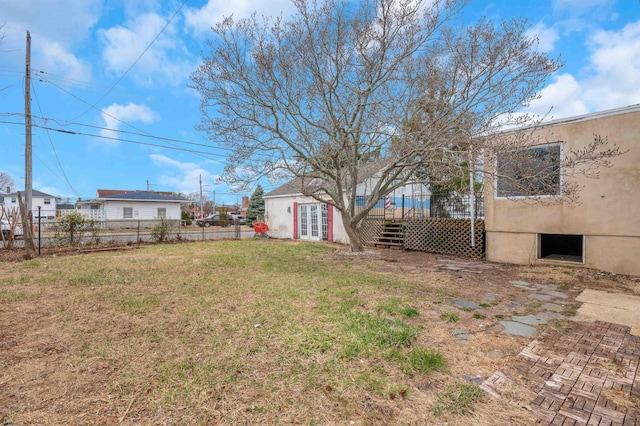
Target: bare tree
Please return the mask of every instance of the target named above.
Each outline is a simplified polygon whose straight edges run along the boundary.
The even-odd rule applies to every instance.
[[[192,87],[200,92],[203,118],[199,129],[206,132],[213,141],[233,148],[224,178],[231,183],[248,183],[266,176],[293,176],[300,192],[334,206],[339,212],[354,252],[364,248],[357,231],[362,221],[380,199],[419,174],[447,179],[462,175],[473,177],[484,170],[485,148],[493,149],[501,138],[491,138],[507,126],[531,123],[533,118],[518,112],[534,98],[546,79],[562,65],[537,49],[537,39],[526,36],[528,25],[522,20],[494,23],[484,20],[464,28],[456,19],[468,1],[464,0],[360,0],[356,5],[346,0],[293,0],[298,13],[289,20],[253,17],[235,22],[230,16],[213,27],[214,38],[207,43],[212,52],[192,75]],[[373,178],[363,206],[356,207],[356,186],[366,178]],[[520,149],[533,141],[517,138],[519,145],[509,141],[510,152],[524,152]]]
[[[12,188],[16,185],[12,177],[8,173],[4,172],[0,172],[0,192],[4,191],[8,188]]]

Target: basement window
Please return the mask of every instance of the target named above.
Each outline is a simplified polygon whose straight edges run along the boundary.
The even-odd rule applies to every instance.
[[[539,234],[539,259],[562,261],[569,262],[583,263],[584,243],[583,235],[548,234]]]

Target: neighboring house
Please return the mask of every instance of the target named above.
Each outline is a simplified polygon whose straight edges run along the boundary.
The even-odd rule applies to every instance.
[[[302,195],[301,179],[296,178],[267,193],[263,197],[265,201],[265,219],[269,227],[269,235],[278,238],[324,241],[331,241],[348,244],[348,238],[338,211],[332,206],[320,202],[309,196]],[[426,200],[429,193],[425,185],[414,183],[409,183],[395,191],[389,198],[386,207],[383,199],[371,211],[380,214],[386,214],[390,218],[402,216],[401,204],[402,195],[416,197]],[[356,206],[364,206],[365,196],[375,182],[374,177],[363,180],[357,187]],[[421,209],[425,210],[428,216],[428,208],[423,201]],[[409,202],[404,210],[409,211]]]
[[[567,177],[567,182],[563,182],[558,171],[557,185],[547,189],[548,194],[538,194],[548,198],[562,198],[562,187],[571,180],[583,187],[577,205],[528,202],[531,194],[519,193],[499,178],[485,185],[486,257],[488,261],[524,264],[551,263],[573,264],[616,273],[640,275],[640,104],[627,107],[548,122],[534,132],[545,139],[546,143],[535,148],[536,167],[554,167],[554,159],[566,155],[569,149],[577,150],[592,142],[596,134],[607,138],[610,145],[616,144],[625,154],[612,159],[612,167],[599,169],[599,180],[579,176]]]
[[[36,190],[32,190],[32,218],[38,218],[38,207],[40,207],[40,216],[42,219],[53,218],[56,216],[57,206],[55,196],[41,192]],[[18,191],[11,193],[0,195],[0,203],[5,209],[10,211],[14,209],[19,212]],[[21,192],[23,202],[25,198],[24,191]]]
[[[71,213],[77,212],[76,208],[76,204],[70,203],[68,199],[63,202],[63,200],[58,200],[57,204],[56,217],[63,217]]]
[[[91,200],[83,201],[78,201],[76,205],[78,210],[88,218],[96,220],[121,220],[125,219],[140,220],[152,220],[161,218],[172,219],[181,219],[181,204],[189,201],[179,197],[163,195],[159,193],[143,191],[130,191],[132,192],[117,193],[110,195],[100,196]]]

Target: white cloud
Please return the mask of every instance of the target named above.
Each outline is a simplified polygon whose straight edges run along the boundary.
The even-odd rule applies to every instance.
[[[104,45],[103,58],[106,63],[107,70],[119,76],[123,74],[135,63],[128,75],[138,83],[146,86],[161,85],[177,85],[182,83],[189,77],[191,72],[195,69],[197,62],[189,60],[189,54],[184,44],[177,33],[175,21],[170,24],[154,42],[153,40],[162,30],[166,23],[166,18],[154,13],[140,14],[122,26],[115,26],[98,32]],[[152,47],[145,51],[153,41]]]
[[[42,46],[42,56],[39,67],[54,74],[62,75],[69,79],[84,81],[91,81],[91,65],[79,59],[74,55],[66,50],[63,46],[56,42],[44,42]]]
[[[540,93],[540,99],[532,101],[530,106],[526,111],[539,116],[548,116],[547,119],[552,119],[580,115],[589,112],[580,98],[582,93],[582,88],[572,75],[568,74],[562,74],[554,77],[554,82],[543,89]]]
[[[100,131],[101,136],[112,138],[117,138],[118,136],[117,130],[122,126],[123,122],[128,123],[141,122],[145,124],[150,124],[154,122],[158,119],[157,114],[147,107],[148,106],[130,103],[126,105],[113,104],[103,109],[102,110],[102,117],[105,123],[105,127],[115,131],[105,130]],[[116,143],[117,141],[112,142]]]
[[[541,99],[532,102],[527,112],[544,115],[553,107],[550,115],[554,118],[561,118],[626,106],[640,103],[640,36],[640,21],[628,24],[618,31],[597,30],[586,42],[591,52],[586,66],[575,75],[567,74],[560,74],[554,77],[554,81],[541,91]]]
[[[197,34],[205,34],[217,23],[227,16],[233,15],[234,19],[237,20],[250,17],[255,11],[258,16],[277,16],[281,14],[287,16],[295,10],[293,3],[289,0],[273,0],[268,2],[256,0],[238,0],[230,1],[208,0],[207,4],[201,8],[187,8],[184,14],[187,27],[191,28]]]
[[[555,49],[555,43],[557,42],[559,37],[558,32],[555,28],[551,28],[547,27],[544,23],[540,22],[534,26],[527,31],[527,36],[532,37],[538,37],[539,42],[538,46],[538,50],[542,52],[549,52]]]
[[[584,97],[588,104],[600,110],[640,103],[640,50],[640,21],[626,25],[621,31],[598,31],[591,37],[590,44],[592,53],[588,70],[592,75],[585,79],[583,84],[585,91]]]
[[[12,27],[18,27],[31,30],[33,36],[43,40],[57,41],[63,45],[70,45],[84,40],[89,34],[89,29],[93,27],[99,19],[102,9],[102,0],[2,0],[2,23]]]
[[[2,0],[2,13],[0,19],[0,23],[13,31],[4,31],[7,36],[4,40],[2,48],[4,52],[20,52],[19,55],[10,54],[3,57],[3,61],[20,63],[24,61],[25,31],[29,30],[32,37],[32,66],[34,70],[43,70],[49,73],[68,78],[86,80],[91,78],[89,66],[73,52],[89,40],[91,28],[97,23],[102,11],[102,0]]]
[[[218,176],[210,173],[197,164],[189,162],[181,162],[161,154],[150,154],[149,157],[155,165],[163,168],[163,173],[159,179],[159,184],[175,188],[178,192],[185,193],[200,192],[200,178],[202,178],[203,186],[203,192],[212,192],[211,185],[214,183]]]

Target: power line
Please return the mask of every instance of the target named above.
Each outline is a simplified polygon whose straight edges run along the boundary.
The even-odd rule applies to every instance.
[[[190,149],[173,146],[162,145],[145,142],[126,139],[82,132],[72,131],[34,124],[33,126],[36,127],[67,134],[85,136],[98,138],[133,144],[163,148],[198,154],[205,156],[213,156],[226,158],[227,156],[223,154],[219,154],[202,151],[198,151]]]
[[[170,142],[174,142],[187,145],[202,147],[233,152],[233,149],[217,145],[213,146],[209,144],[193,142],[172,138],[169,138],[153,135],[147,132],[139,133],[119,129],[115,129],[106,127],[74,122],[72,123],[65,124],[59,120],[51,117],[38,116],[32,115],[32,117],[40,119],[44,121],[52,121],[63,127],[74,125],[120,133],[153,139],[170,143]],[[0,115],[13,116],[23,116],[23,113],[0,113]],[[258,156],[269,157],[267,154],[254,154]],[[221,154],[214,154],[217,155],[223,155]]]
[[[101,113],[112,118],[117,121],[138,131],[144,133],[146,137],[159,138],[145,131],[110,114],[103,110],[98,109]],[[89,105],[89,103],[80,98],[74,94],[66,90],[55,83],[43,77],[42,82],[46,82],[50,84],[81,102]],[[177,148],[177,146],[172,143],[170,139],[167,139],[164,141]],[[109,130],[116,132],[123,132],[125,131],[114,129],[104,129]],[[199,151],[192,151],[197,155],[203,156],[203,158],[208,158],[197,152]],[[56,122],[63,126],[67,125],[60,123],[57,119]]]
[[[64,180],[75,195],[79,197],[78,193],[73,186],[67,176],[65,172],[54,145],[50,134],[48,130],[46,130],[47,135],[59,168],[64,178]],[[41,115],[44,115],[40,104],[39,99],[35,90],[35,87],[32,83],[32,88],[37,105]]]
[[[46,74],[52,78],[56,79],[78,86],[88,88],[94,88],[98,89],[102,88],[102,87],[92,83],[76,79],[74,79],[53,74],[43,70],[32,70],[32,74],[36,73],[40,75]]]
[[[213,160],[213,158],[205,157],[208,155],[226,158],[227,156],[223,154],[219,154],[202,151],[198,151],[185,148],[157,144],[113,137],[106,136],[97,134],[93,134],[62,129],[54,128],[37,124],[33,124],[33,127],[35,127],[66,134],[84,136],[99,138],[121,142],[162,148],[176,150],[185,152],[201,154],[206,158]],[[7,121],[0,121],[0,124],[24,125],[24,123]]]
[[[146,53],[168,26],[186,3],[187,0],[183,0],[183,1],[178,8],[166,23],[160,31],[149,44],[142,52],[125,72],[104,94],[84,112],[69,121],[74,121],[76,120],[91,110],[95,108],[97,104],[101,102],[125,77],[137,63]]]

